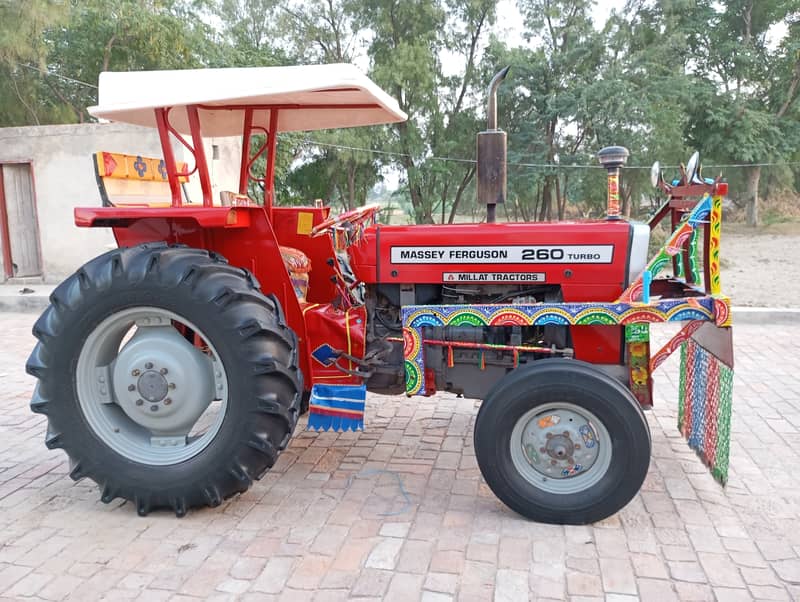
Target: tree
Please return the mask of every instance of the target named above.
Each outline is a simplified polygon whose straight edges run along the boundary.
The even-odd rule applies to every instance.
[[[11,76],[12,90],[24,85],[28,92],[19,101],[29,107],[29,116],[23,120],[13,106],[1,112],[3,124],[84,122],[89,117],[84,108],[96,103],[96,82],[101,71],[114,70],[162,69],[196,67],[208,63],[204,59],[209,31],[187,2],[179,0],[120,0],[110,3],[100,0],[73,0],[69,4],[47,0],[16,3],[11,9],[5,3],[0,5],[5,14],[0,13],[0,46],[19,43],[17,31],[31,37],[31,41],[15,46],[17,59],[6,51],[6,64],[17,64]],[[30,61],[34,61],[40,72],[31,69]]]
[[[355,149],[377,149],[385,139],[384,128],[356,128],[351,129],[313,133],[308,143],[303,145],[300,161],[287,182],[291,190],[290,194],[302,203],[318,197],[340,205],[346,211],[365,204],[368,192],[381,178],[382,162],[379,155]],[[358,43],[363,33],[354,24],[351,3],[341,0],[312,0],[282,6],[282,12],[279,16],[279,28],[283,32],[281,42],[291,62],[302,64],[317,63],[350,63],[355,60]]]
[[[278,0],[220,0],[212,4],[212,11],[221,23],[221,40],[224,50],[218,58],[225,62],[216,66],[265,66],[286,64],[286,56],[275,40],[281,35],[278,23],[280,15]]]
[[[402,168],[417,222],[433,223],[436,209],[440,209],[443,218],[452,221],[462,198],[474,174],[474,165],[468,162],[474,155],[474,134],[478,130],[476,92],[480,43],[494,17],[496,0],[450,0],[446,3],[433,0],[364,0],[356,11],[359,24],[373,34],[368,49],[372,65],[371,76],[398,100],[401,109],[408,113],[409,121],[394,125],[391,148],[396,152],[398,166]],[[441,56],[446,49],[461,65],[455,74],[448,75],[443,71]],[[433,157],[448,157],[467,161],[443,162]],[[446,206],[451,194],[454,199],[448,216]]]
[[[63,22],[67,11],[63,3],[55,0],[29,0],[25,2],[0,2],[0,126],[23,125],[31,123],[37,124],[59,118],[61,113],[44,99],[48,94],[41,84],[40,71],[46,67],[47,48],[42,34],[48,29]]]
[[[722,6],[710,0],[698,0],[694,9],[687,12],[685,26],[691,47],[696,96],[687,133],[689,139],[698,147],[723,160],[751,165],[747,169],[747,223],[753,227],[759,224],[759,188],[762,169],[760,163],[786,160],[792,155],[800,140],[795,104],[800,91],[800,24],[795,3],[782,0],[729,0]],[[770,48],[769,35],[781,23],[788,23],[788,33],[775,50]]]

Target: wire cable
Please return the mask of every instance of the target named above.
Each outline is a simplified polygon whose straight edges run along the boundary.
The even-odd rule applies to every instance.
[[[98,86],[72,78],[63,75],[39,68],[29,64],[14,62],[18,66],[23,67],[42,74],[51,76],[73,83],[97,90]]]
[[[302,144],[380,155],[397,157],[416,158],[412,155],[405,153],[328,143],[306,138]],[[605,169],[600,165],[578,164],[558,164],[515,162],[507,162],[508,167],[519,167],[536,168],[556,170],[561,169]],[[718,168],[738,168],[784,166],[799,166],[800,162],[761,162],[763,163],[737,164],[704,164],[703,167],[707,169]],[[424,158],[425,160],[474,164],[477,160],[450,157],[430,156]],[[622,168],[624,170],[650,170],[651,166],[630,165]],[[677,169],[680,165],[662,165],[661,168],[672,169]]]

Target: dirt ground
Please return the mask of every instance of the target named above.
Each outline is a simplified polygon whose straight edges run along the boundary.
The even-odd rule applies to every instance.
[[[773,307],[800,307],[800,275],[796,254],[800,247],[800,222],[785,222],[753,229],[740,224],[723,223],[721,248],[722,264],[722,290],[731,297],[734,306]]]

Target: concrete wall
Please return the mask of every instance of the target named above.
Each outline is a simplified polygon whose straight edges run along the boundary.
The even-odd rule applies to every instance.
[[[45,281],[58,282],[88,260],[115,246],[111,231],[104,228],[76,228],[73,219],[73,208],[79,206],[99,206],[101,202],[92,165],[92,154],[98,151],[108,151],[154,157],[162,157],[157,131],[152,129],[116,123],[0,128],[0,163],[26,161],[32,164]],[[240,138],[206,139],[205,146],[216,203],[219,190],[238,190],[238,159],[241,146]],[[195,175],[189,183],[190,199],[201,202],[199,181]],[[193,160],[179,143],[174,143],[176,158],[188,162],[191,168]],[[211,160],[214,145],[218,146],[219,160]]]

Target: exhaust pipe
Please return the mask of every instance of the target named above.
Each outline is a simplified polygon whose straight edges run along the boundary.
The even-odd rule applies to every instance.
[[[487,223],[495,223],[496,205],[505,202],[507,191],[507,171],[506,167],[507,149],[507,138],[505,132],[497,128],[497,89],[509,73],[510,65],[498,72],[492,79],[488,88],[487,119],[487,130],[477,134],[477,201],[487,205]]]

